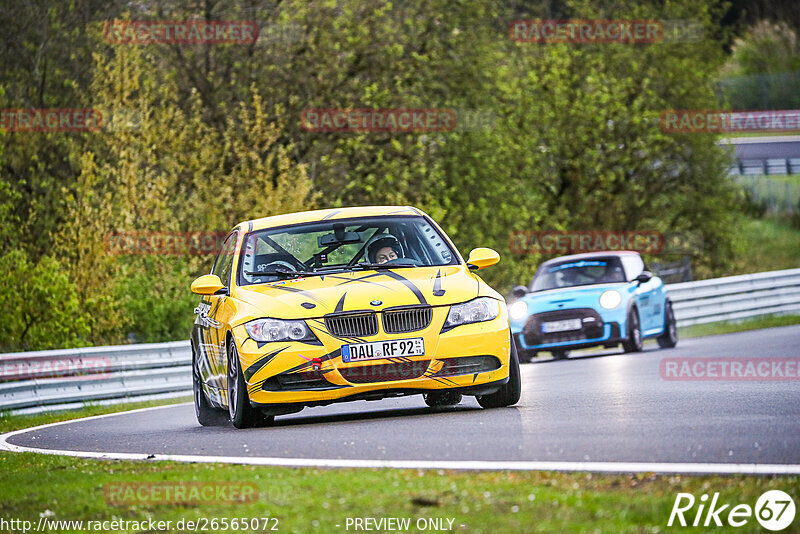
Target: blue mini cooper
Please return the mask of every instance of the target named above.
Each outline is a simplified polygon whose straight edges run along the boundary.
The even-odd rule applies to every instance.
[[[646,270],[641,256],[637,252],[619,251],[615,252],[597,252],[564,256],[547,261],[538,268],[529,288],[518,286],[513,289],[514,302],[509,307],[511,332],[517,346],[520,361],[530,361],[538,351],[549,351],[556,359],[567,357],[569,350],[595,346],[616,347],[621,343],[626,352],[641,352],[644,338],[655,337],[660,347],[671,348],[677,344],[677,326],[671,303],[661,279]]]

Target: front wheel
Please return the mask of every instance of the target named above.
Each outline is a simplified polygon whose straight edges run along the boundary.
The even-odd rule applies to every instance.
[[[505,407],[513,405],[519,401],[521,394],[521,378],[520,373],[519,360],[515,344],[511,342],[511,352],[509,364],[510,368],[509,373],[509,381],[500,388],[497,392],[487,395],[477,396],[476,398],[480,406],[484,408],[490,408]]]
[[[520,346],[518,340],[512,336],[514,340],[515,347],[517,351],[518,357],[520,363],[529,363],[533,361],[537,356],[537,351],[524,349]]]
[[[228,356],[228,364],[227,383],[230,419],[234,427],[241,429],[253,427],[262,424],[270,422],[275,417],[266,417],[256,410],[250,405],[246,382],[245,382],[242,371],[237,348],[233,339],[229,341]]]
[[[628,315],[627,323],[628,325],[628,334],[627,339],[622,342],[623,347],[625,352],[640,352],[643,348],[643,341],[638,313],[636,308],[632,308]]]
[[[676,319],[673,311],[671,302],[667,301],[665,305],[665,329],[663,334],[657,337],[657,341],[660,348],[672,348],[676,346],[678,341],[678,335]]]

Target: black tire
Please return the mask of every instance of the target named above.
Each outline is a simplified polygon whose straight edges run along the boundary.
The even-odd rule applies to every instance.
[[[206,397],[202,389],[201,378],[197,356],[193,349],[193,362],[192,367],[194,404],[197,419],[200,425],[205,426],[219,426],[228,423],[228,414],[223,410],[213,407]]]
[[[425,403],[430,407],[439,407],[454,406],[460,403],[462,399],[462,395],[455,391],[431,391],[433,392],[424,393],[423,396]]]
[[[516,347],[512,340],[511,347],[509,381],[505,384],[496,392],[488,395],[476,396],[479,405],[484,408],[494,408],[511,406],[515,404],[519,401],[521,394],[521,382],[519,360]]]
[[[677,322],[673,311],[671,302],[667,301],[665,305],[665,330],[663,334],[657,337],[657,341],[660,348],[673,348],[677,345],[678,339]]]
[[[557,360],[565,359],[569,356],[569,351],[565,350],[558,350],[554,351],[551,351],[552,357]]]
[[[641,352],[643,347],[643,340],[641,330],[639,317],[637,309],[635,307],[630,310],[627,320],[628,332],[627,338],[622,343],[625,352]]]
[[[233,426],[240,429],[253,427],[273,421],[273,416],[268,417],[255,410],[250,404],[246,383],[244,379],[235,342],[231,339],[228,345],[228,392],[229,416]]]

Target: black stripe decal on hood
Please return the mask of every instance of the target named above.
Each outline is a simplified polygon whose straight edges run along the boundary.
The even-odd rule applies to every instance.
[[[399,281],[408,287],[412,292],[418,299],[421,304],[428,304],[424,296],[418,287],[409,280],[397,273],[392,271],[387,271],[379,273],[392,278]]]
[[[264,356],[255,362],[249,367],[243,371],[244,380],[248,380],[258,371],[265,365],[275,358],[276,355],[281,352],[288,348],[288,345]]]

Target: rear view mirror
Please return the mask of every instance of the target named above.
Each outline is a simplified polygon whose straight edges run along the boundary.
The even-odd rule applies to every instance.
[[[212,295],[225,287],[218,276],[213,274],[208,274],[199,277],[191,283],[191,291],[196,294],[203,295]]]
[[[512,295],[516,298],[521,298],[525,296],[528,292],[526,287],[525,286],[517,285],[512,290]]]
[[[480,269],[494,265],[499,262],[499,254],[495,251],[488,248],[480,247],[472,250],[467,261],[468,267],[471,269]]]
[[[653,276],[651,272],[647,271],[644,271],[636,277],[635,280],[636,281],[640,284],[649,282],[652,278]]]
[[[335,245],[358,243],[362,242],[361,237],[358,232],[349,232],[345,231],[343,223],[337,223],[333,225],[334,232],[317,238],[319,248]]]
[[[334,245],[342,244],[361,243],[361,236],[356,232],[344,232],[340,240],[335,234],[328,234],[318,237],[318,244],[320,248]]]

